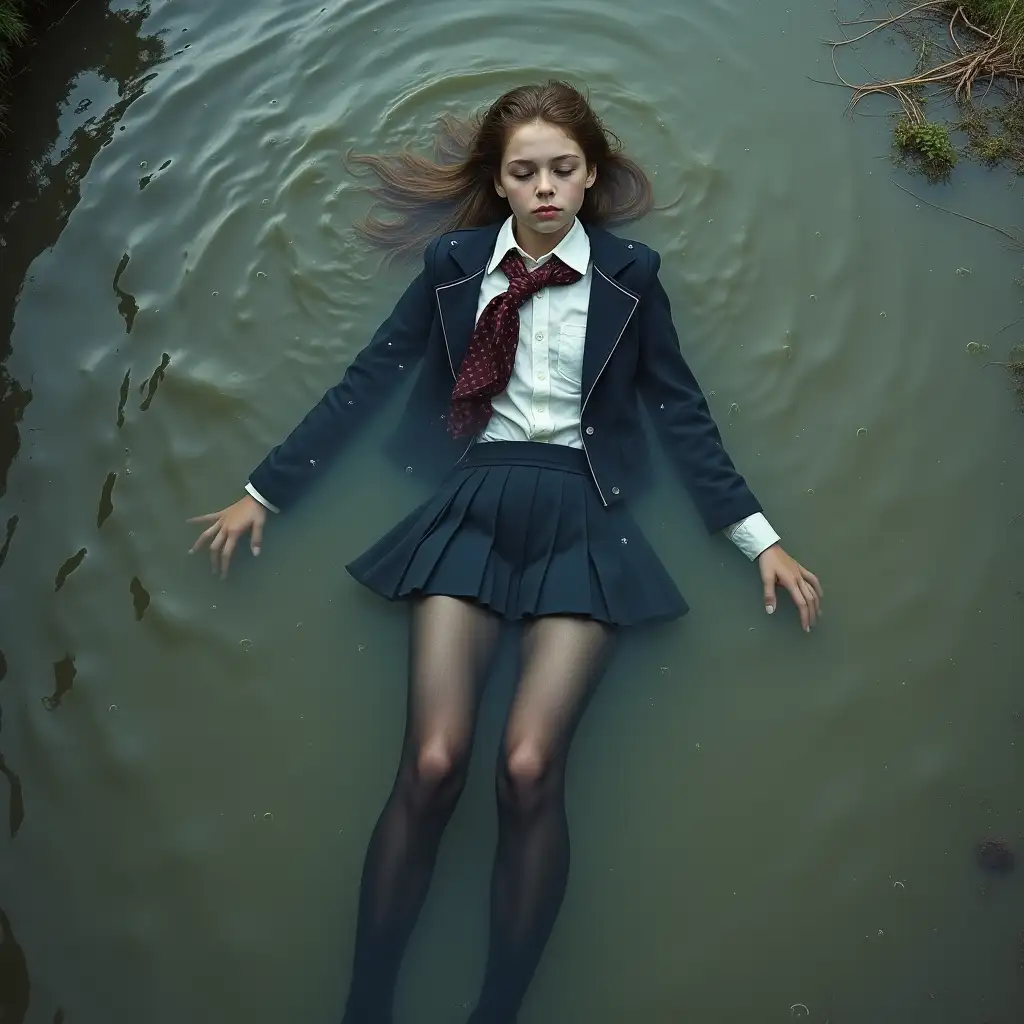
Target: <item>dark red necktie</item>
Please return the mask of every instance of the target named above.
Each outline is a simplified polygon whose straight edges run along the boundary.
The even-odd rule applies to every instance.
[[[508,290],[491,300],[480,315],[461,365],[453,391],[449,417],[449,430],[453,437],[475,436],[487,425],[492,413],[491,399],[506,389],[512,376],[520,330],[519,308],[525,301],[544,288],[553,285],[566,285],[580,281],[583,276],[554,256],[533,272],[528,271],[520,254],[515,250],[510,250],[501,261],[500,267],[510,282]]]

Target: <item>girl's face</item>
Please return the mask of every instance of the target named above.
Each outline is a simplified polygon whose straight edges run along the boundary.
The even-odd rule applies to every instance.
[[[549,251],[569,230],[583,203],[586,191],[596,180],[597,168],[588,168],[581,147],[560,128],[539,120],[524,124],[512,132],[505,147],[500,172],[494,183],[498,194],[508,200],[515,218],[520,244],[530,252],[529,241],[534,240]]]

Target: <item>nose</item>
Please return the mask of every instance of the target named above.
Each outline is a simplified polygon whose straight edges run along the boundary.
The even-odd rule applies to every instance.
[[[539,176],[536,190],[538,198],[548,198],[554,194],[553,181],[546,172],[542,172]]]

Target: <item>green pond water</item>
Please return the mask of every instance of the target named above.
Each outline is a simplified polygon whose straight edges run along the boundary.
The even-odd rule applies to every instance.
[[[890,182],[999,226],[1024,225],[1024,187],[1004,173],[964,165],[938,189],[891,167],[888,117],[844,118],[845,92],[810,81],[834,77],[825,40],[839,32],[830,4],[604,0],[250,3],[161,0],[149,8],[81,3],[41,41],[17,87],[3,159],[0,289],[7,395],[0,432],[0,525],[8,524],[0,578],[0,1019],[7,1023],[335,1022],[347,987],[358,879],[365,843],[391,782],[404,717],[405,613],[360,590],[342,567],[424,495],[414,479],[386,468],[378,446],[396,411],[388,410],[303,508],[269,526],[260,562],[241,556],[225,584],[185,554],[196,533],[183,520],[235,500],[251,468],[342,372],[398,296],[412,269],[383,267],[350,228],[367,203],[341,165],[345,152],[426,144],[437,112],[468,112],[516,83],[560,74],[589,85],[597,108],[651,173],[665,210],[629,229],[660,252],[686,353],[707,391],[730,448],[792,552],[823,579],[826,619],[808,638],[789,607],[767,619],[756,570],[722,538],[709,539],[672,475],[635,512],[694,609],[681,624],[625,639],[576,741],[568,786],[575,858],[566,905],[522,1015],[523,1023],[1006,1024],[1024,1019],[1024,901],[1020,873],[986,875],[974,858],[979,841],[1004,838],[1024,857],[1024,521],[1023,422],[1000,366],[1022,330],[1021,256],[995,234],[921,205]],[[475,997],[483,964],[488,875],[495,833],[491,769],[515,666],[508,648],[487,695],[469,788],[445,839],[434,888],[407,958],[397,1004],[401,1024],[457,1024]],[[912,66],[912,50],[879,36],[840,56],[851,78]]]

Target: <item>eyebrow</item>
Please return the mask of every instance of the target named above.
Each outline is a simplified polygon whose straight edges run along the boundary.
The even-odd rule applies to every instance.
[[[554,158],[551,162],[554,163],[567,160],[580,160],[578,154],[564,154]],[[525,159],[517,159],[509,161],[509,166],[517,165],[526,166],[534,166],[536,161]]]

